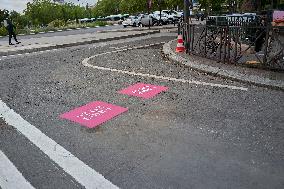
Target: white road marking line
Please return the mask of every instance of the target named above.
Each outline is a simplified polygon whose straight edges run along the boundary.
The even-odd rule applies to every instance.
[[[53,140],[47,136],[34,126],[25,120],[18,114],[8,107],[4,102],[0,100],[0,117],[2,117],[7,124],[12,126],[15,128],[35,145],[52,160],[66,172],[70,175],[78,182],[87,189],[101,188],[114,189],[118,189],[118,187],[114,185],[100,174],[91,168],[76,157]]]
[[[121,70],[110,68],[103,67],[97,66],[92,65],[88,63],[89,60],[94,58],[100,56],[112,53],[126,51],[129,49],[121,49],[115,51],[107,52],[95,55],[94,55],[83,60],[82,63],[84,66],[100,70],[102,70],[114,72],[131,75],[134,76],[140,76],[145,77],[158,79],[170,81],[185,83],[192,84],[207,86],[223,88],[227,88],[236,90],[240,90],[247,91],[248,89],[249,88],[242,87],[238,87],[236,86],[219,84],[203,82],[199,81],[192,80],[180,79],[162,76],[147,74],[143,73],[139,73],[131,71]],[[138,48],[143,48],[151,46],[152,45],[147,45],[143,46],[139,46]]]
[[[125,46],[123,47],[109,47],[117,50],[113,51],[110,52],[116,53],[117,52],[121,52],[129,50],[137,49],[141,48],[145,48],[146,46],[142,46],[134,47],[136,46],[132,47]],[[155,43],[157,44],[153,44],[147,45],[148,46],[146,47],[158,45],[161,43]]]
[[[128,47],[126,46],[122,46],[124,47],[114,47],[114,49],[123,49]]]
[[[0,187],[3,189],[34,189],[34,188],[23,176],[17,169],[4,153],[0,150]]]

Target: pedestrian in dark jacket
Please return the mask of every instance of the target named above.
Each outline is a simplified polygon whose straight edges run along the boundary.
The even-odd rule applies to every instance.
[[[16,37],[15,30],[14,32],[15,27],[12,22],[8,19],[7,19],[5,20],[4,21],[4,25],[6,28],[9,34],[9,45],[14,45],[11,41],[12,37],[13,37],[17,44],[22,43],[18,41]]]

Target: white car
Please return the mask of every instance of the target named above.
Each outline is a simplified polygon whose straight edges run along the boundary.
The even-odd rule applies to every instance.
[[[139,20],[137,16],[129,16],[127,19],[122,22],[122,24],[124,27],[131,26],[135,27],[139,25]]]
[[[162,14],[163,13],[166,15],[170,22],[172,22],[178,20],[177,12],[176,11],[162,10]]]
[[[161,13],[161,14],[160,16],[160,11],[155,11],[153,14],[153,16],[155,19],[160,20],[161,17],[162,24],[165,25],[169,23],[170,21],[167,14],[165,13]]]
[[[146,15],[141,15],[139,18],[139,26],[149,26],[149,23],[151,27],[153,25],[153,21],[156,19],[152,16],[154,15],[149,14],[151,15],[148,15],[144,14]]]

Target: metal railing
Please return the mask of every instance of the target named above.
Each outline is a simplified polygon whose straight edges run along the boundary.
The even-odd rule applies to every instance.
[[[238,64],[243,64],[253,62],[264,68],[284,70],[284,27],[260,26],[253,26],[248,24],[244,24],[239,26],[221,25],[222,26],[212,25],[204,25],[183,23],[179,23],[179,33],[182,34],[185,42],[186,52],[192,54],[216,60],[218,62]]]

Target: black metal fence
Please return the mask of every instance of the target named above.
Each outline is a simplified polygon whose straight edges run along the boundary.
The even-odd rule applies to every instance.
[[[209,25],[193,24],[179,23],[179,31],[183,36],[187,53],[213,59],[219,62],[238,64],[246,64],[257,65],[264,68],[284,70],[284,27],[260,26],[246,24],[238,25]]]

